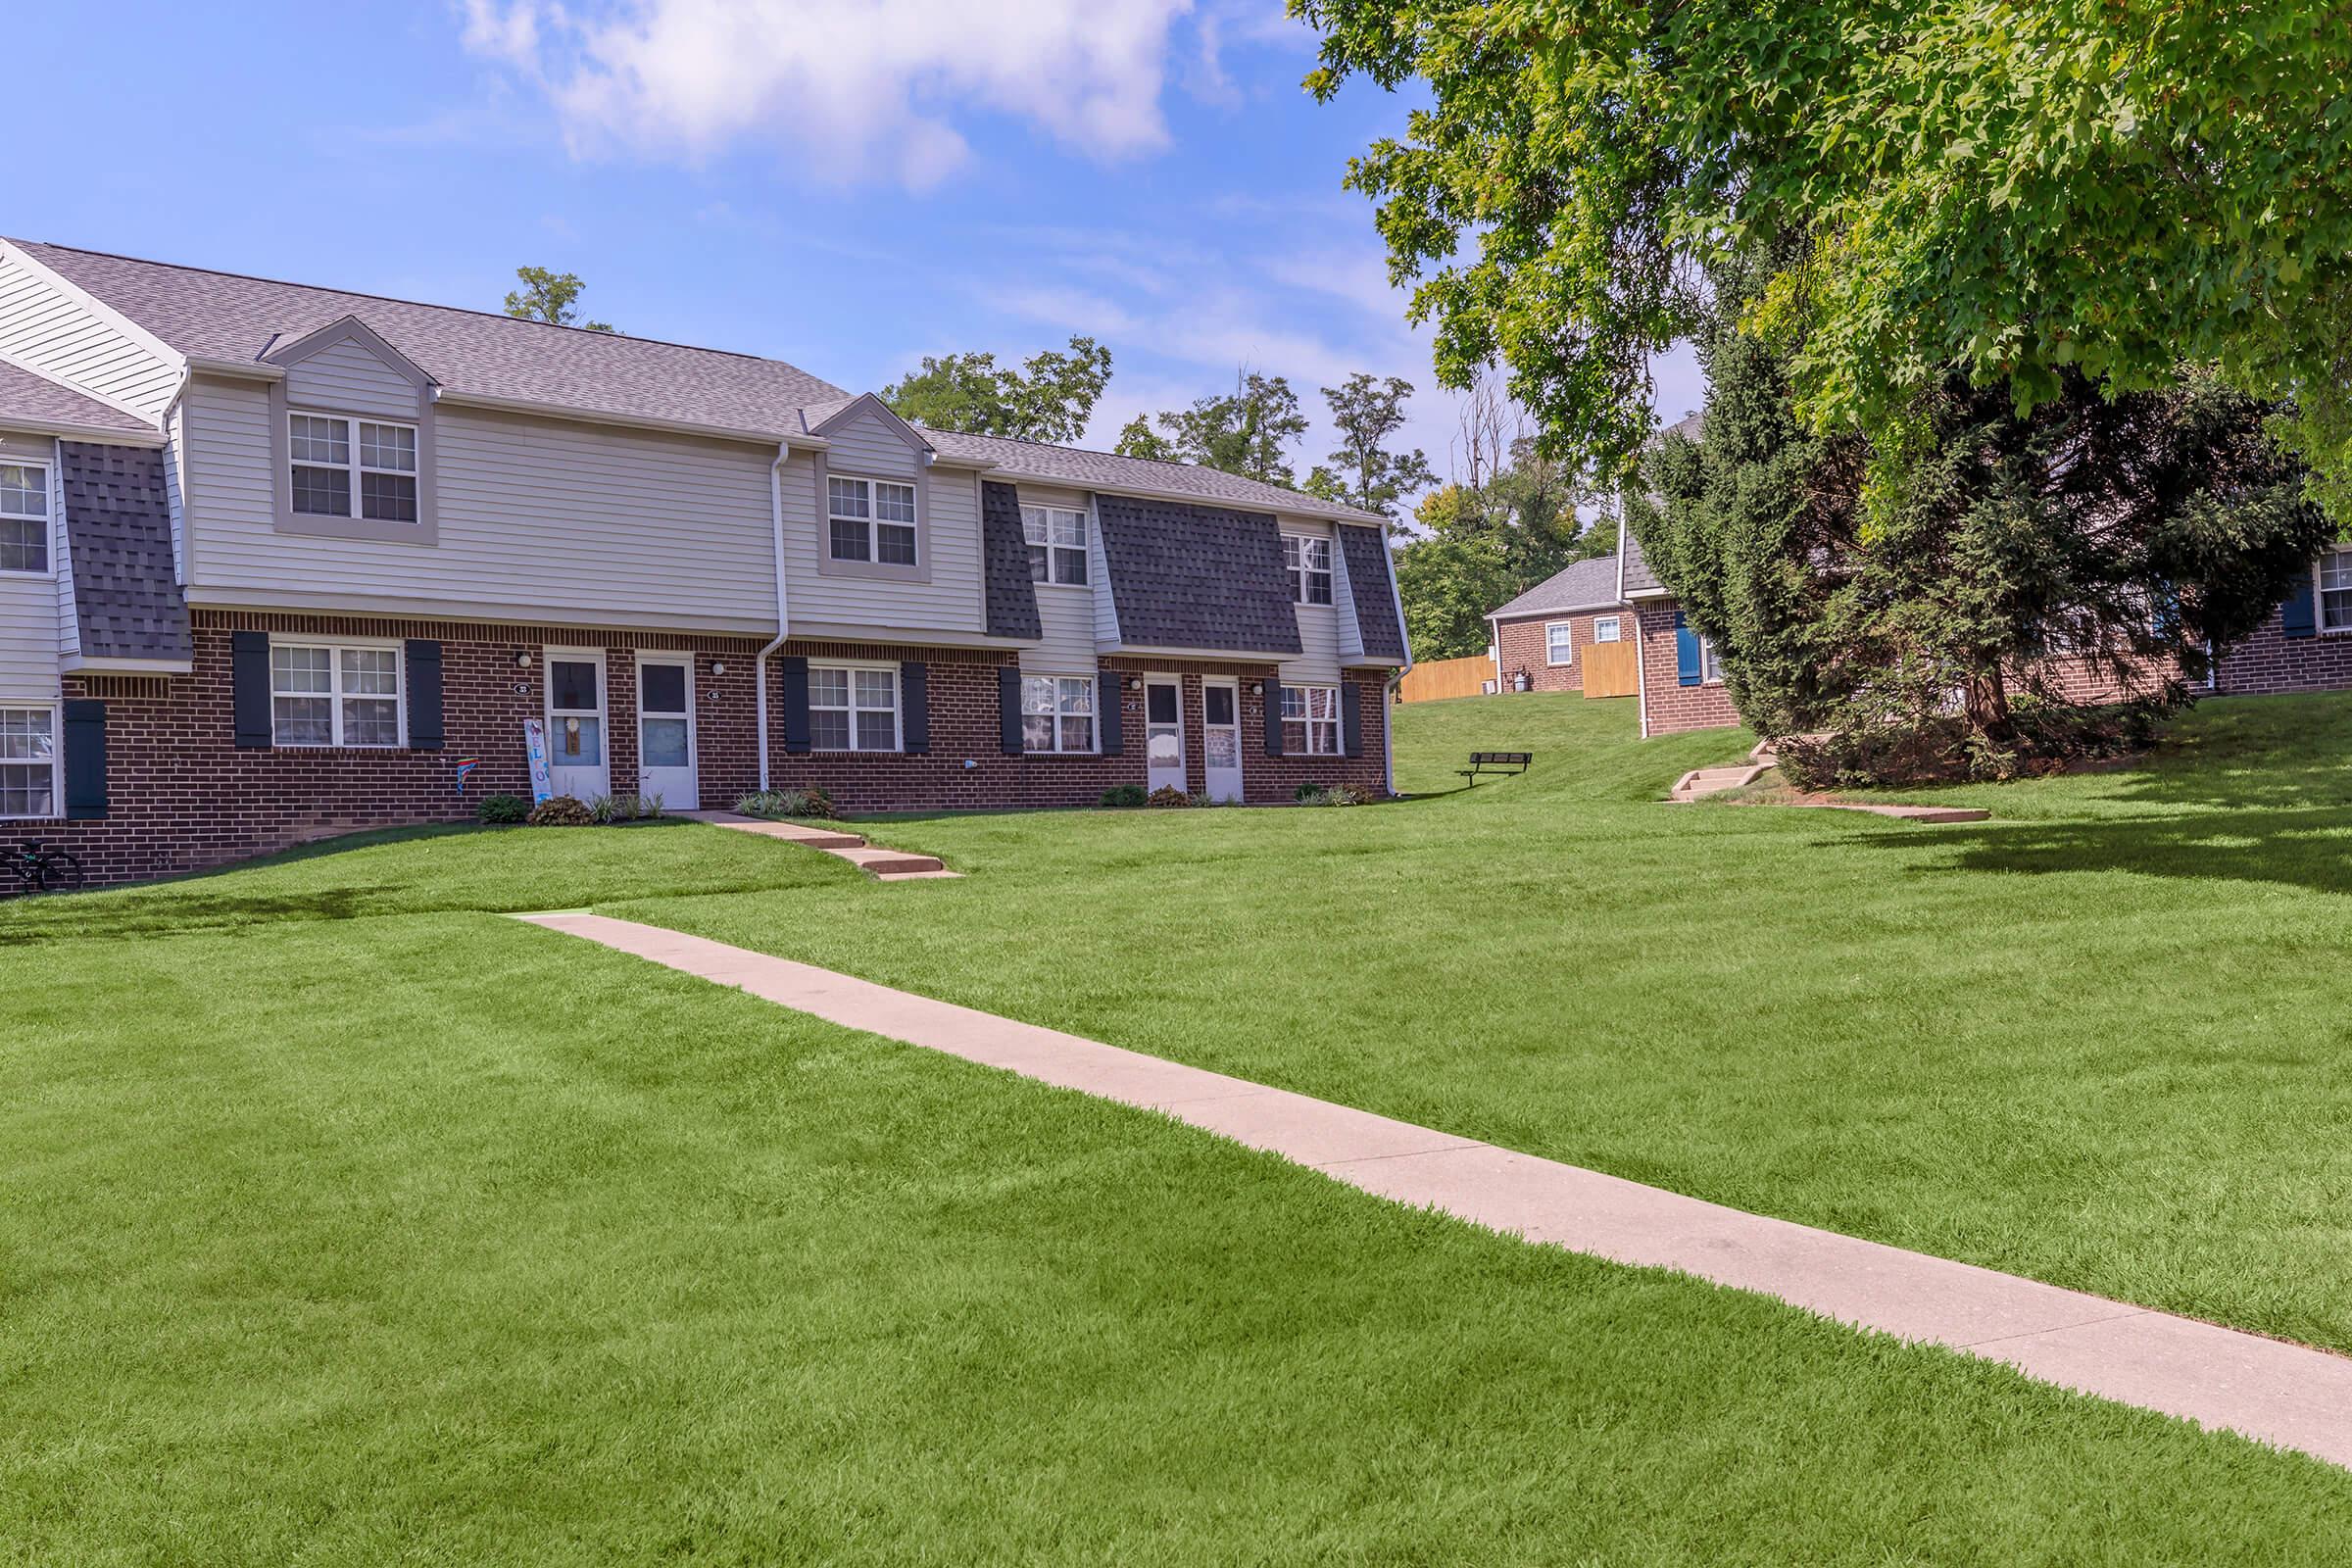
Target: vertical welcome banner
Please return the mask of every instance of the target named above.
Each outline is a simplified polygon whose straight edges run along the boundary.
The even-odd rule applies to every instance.
[[[553,793],[544,720],[537,718],[524,719],[525,743],[534,804],[543,804],[552,799]]]

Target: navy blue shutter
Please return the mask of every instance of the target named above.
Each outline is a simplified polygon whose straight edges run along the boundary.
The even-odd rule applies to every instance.
[[[789,754],[805,754],[810,751],[808,664],[805,658],[792,657],[780,659],[784,727],[784,749]]]
[[[1282,717],[1282,687],[1276,682],[1267,680],[1264,684],[1264,707],[1265,752],[1268,757],[1283,757],[1284,753]]]
[[[901,665],[901,692],[904,714],[904,750],[910,754],[927,754],[930,748],[927,684],[927,665],[919,662],[903,662]]]
[[[1690,686],[1701,684],[1703,676],[1699,637],[1687,626],[1684,612],[1677,611],[1674,619],[1676,638],[1678,685]]]
[[[2294,589],[2280,607],[2283,635],[2288,638],[2310,638],[2316,636],[2317,622],[2314,583],[2311,573],[2307,570],[2298,580]]]
[[[441,750],[444,743],[443,660],[440,642],[412,639],[404,644],[408,697],[408,746],[417,750]]]
[[[1343,750],[1346,757],[1353,759],[1362,756],[1360,691],[1355,681],[1343,680],[1339,690]]]
[[[1123,749],[1123,698],[1120,679],[1114,671],[1099,670],[1097,681],[1097,704],[1099,718],[1099,750],[1105,756],[1120,755]]]
[[[257,631],[238,631],[231,634],[232,667],[232,701],[235,746],[244,749],[270,749],[272,745],[270,658],[269,633]]]
[[[1017,756],[1024,752],[1021,707],[1021,673],[1016,665],[1000,668],[1001,750],[1006,755]]]
[[[63,707],[64,816],[70,820],[103,819],[108,813],[106,722],[107,705],[101,700],[68,700]]]

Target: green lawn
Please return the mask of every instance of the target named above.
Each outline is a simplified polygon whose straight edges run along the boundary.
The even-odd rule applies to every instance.
[[[1194,1131],[836,1028],[485,911],[598,904],[1773,1211],[2342,1343],[2344,1152],[2333,956],[2351,810],[2326,758],[2352,725],[2345,703],[2216,704],[2150,768],[1995,793],[2007,822],[1926,831],[1822,813],[1652,805],[1666,778],[1738,746],[1721,734],[1632,746],[1625,707],[1530,697],[1408,711],[1399,745],[1407,781],[1437,788],[1471,745],[1538,750],[1538,772],[1456,797],[1348,810],[1054,813],[891,822],[884,837],[946,852],[967,879],[878,887],[830,858],[703,827],[406,835],[155,887],[0,906],[0,958],[17,977],[0,1067],[0,1563],[1108,1562],[2330,1562],[2352,1527],[2352,1476],[1685,1280],[1591,1262],[1384,1203]],[[2263,749],[2284,748],[2316,803],[2245,799],[2275,788]],[[2186,871],[2201,824],[2221,823],[2212,874]]]

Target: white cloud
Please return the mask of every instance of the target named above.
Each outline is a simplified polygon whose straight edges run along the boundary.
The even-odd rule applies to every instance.
[[[743,143],[771,145],[817,179],[851,180],[880,172],[917,189],[935,185],[966,160],[969,148],[952,119],[958,110],[981,110],[1027,122],[1090,157],[1117,159],[1160,148],[1168,139],[1160,106],[1172,24],[1192,9],[1192,0],[613,0],[577,10],[549,0],[466,0],[465,46],[515,70],[546,91],[576,153],[612,150],[700,161]]]

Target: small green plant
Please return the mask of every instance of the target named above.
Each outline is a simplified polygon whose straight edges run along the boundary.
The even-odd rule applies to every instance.
[[[493,825],[513,825],[524,822],[532,809],[531,802],[523,797],[507,793],[487,795],[477,806],[476,816],[481,823]]]
[[[632,793],[600,795],[587,804],[590,815],[597,823],[606,825],[657,818],[662,814],[662,797]]]
[[[576,798],[568,796],[556,796],[532,808],[525,819],[527,825],[536,827],[555,826],[560,827],[593,825],[595,820],[588,807]]]
[[[1133,808],[1145,805],[1148,797],[1144,786],[1132,783],[1125,783],[1110,787],[1102,793],[1100,804],[1106,808]]]
[[[1368,798],[1365,794],[1350,787],[1342,785],[1328,786],[1301,785],[1297,794],[1298,805],[1317,807],[1350,807],[1364,804]]]
[[[750,792],[738,798],[734,808],[737,814],[770,818],[802,818],[834,819],[840,814],[827,793],[819,786]]]
[[[1147,805],[1155,808],[1186,808],[1194,805],[1194,798],[1183,790],[1173,786],[1163,786],[1151,792],[1146,801]]]

